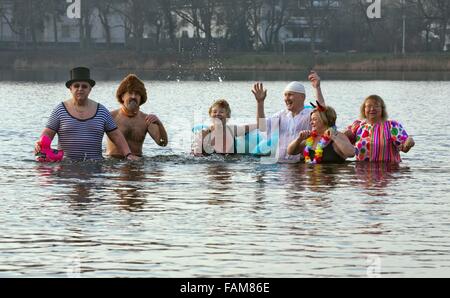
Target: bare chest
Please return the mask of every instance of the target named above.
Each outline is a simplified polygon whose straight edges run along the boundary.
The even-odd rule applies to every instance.
[[[126,117],[116,116],[114,119],[119,129],[125,137],[127,141],[142,142],[144,141],[147,133],[147,127],[143,118],[139,116],[131,118]]]

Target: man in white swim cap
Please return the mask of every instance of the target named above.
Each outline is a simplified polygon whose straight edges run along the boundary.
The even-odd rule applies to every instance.
[[[277,158],[279,162],[297,162],[301,159],[300,155],[293,156],[287,155],[287,147],[298,135],[302,130],[311,130],[310,119],[310,109],[305,109],[304,105],[306,97],[306,93],[304,85],[299,82],[290,82],[284,90],[284,100],[286,109],[277,113],[268,119],[266,119],[264,109],[264,102],[267,95],[267,91],[264,87],[262,83],[258,83],[254,84],[252,92],[256,98],[257,104],[257,122],[261,131],[266,131],[270,134],[278,130],[279,132],[279,140],[277,154]],[[320,78],[315,71],[311,71],[308,78],[311,83],[314,90],[316,99],[321,105],[325,105],[325,101],[321,91]]]

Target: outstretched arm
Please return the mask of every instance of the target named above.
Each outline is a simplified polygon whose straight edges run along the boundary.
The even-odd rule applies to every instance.
[[[319,76],[316,72],[312,70],[309,75],[308,78],[308,79],[311,83],[314,90],[316,99],[321,105],[325,105],[325,100],[322,93],[321,88],[321,80]]]
[[[257,129],[258,129],[258,125],[256,124],[248,124],[244,125],[238,126],[237,125],[236,134],[237,132],[236,137],[244,136],[244,135]]]
[[[166,147],[168,144],[168,137],[167,132],[164,126],[157,116],[151,114],[146,117],[145,122],[146,120],[147,130],[148,132],[153,139],[159,146]]]

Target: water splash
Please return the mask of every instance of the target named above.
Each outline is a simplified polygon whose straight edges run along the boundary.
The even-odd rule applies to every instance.
[[[213,81],[224,82],[225,78],[223,71],[223,64],[219,56],[217,44],[213,42],[209,43],[206,43],[202,41],[197,41],[192,47],[191,51],[186,51],[185,47],[181,47],[179,56],[176,63],[173,64],[171,68],[171,74],[166,78],[169,80],[174,80],[178,82],[192,78],[204,81]],[[202,69],[205,59],[208,63],[206,69]],[[192,71],[193,69],[198,69],[193,75]]]
[[[208,71],[205,75],[208,81],[216,81],[223,82],[224,78],[223,71],[223,64],[220,58],[219,57],[218,48],[216,43],[210,43],[208,47],[208,58],[209,62]]]

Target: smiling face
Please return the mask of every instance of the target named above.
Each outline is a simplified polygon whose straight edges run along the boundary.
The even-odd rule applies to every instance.
[[[127,91],[122,97],[122,103],[125,108],[130,111],[134,111],[138,110],[141,104],[142,97],[141,96],[138,92],[133,91],[129,92]]]
[[[382,114],[383,108],[381,104],[377,101],[374,99],[369,99],[365,102],[364,107],[364,114],[367,120],[371,123],[376,123],[382,120]]]
[[[313,130],[319,132],[319,133],[323,133],[327,128],[326,126],[319,115],[319,113],[317,112],[313,112],[311,115],[311,119],[310,121],[312,129]]]
[[[360,111],[360,119],[366,119],[368,123],[373,124],[384,121],[388,120],[388,115],[385,103],[381,97],[377,95],[371,95],[366,98],[361,106]]]
[[[92,89],[91,85],[87,82],[79,81],[81,82],[74,82],[70,87],[70,91],[74,99],[79,102],[87,100]]]
[[[287,110],[296,113],[300,112],[304,105],[305,97],[305,95],[301,93],[291,92],[293,91],[288,91],[284,93],[284,99],[286,106]]]
[[[213,119],[218,119],[223,122],[225,122],[230,115],[228,113],[226,109],[221,107],[217,105],[216,105],[212,107],[210,113],[210,117]]]

